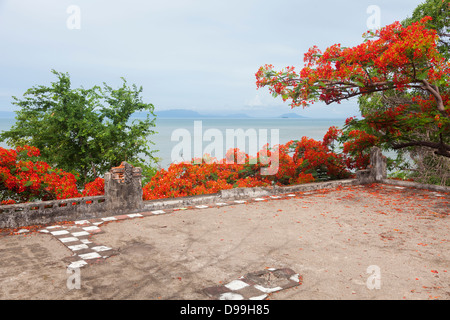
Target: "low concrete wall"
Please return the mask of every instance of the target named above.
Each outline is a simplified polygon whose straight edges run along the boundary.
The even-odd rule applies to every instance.
[[[365,184],[380,183],[399,186],[411,188],[424,189],[436,191],[441,192],[450,192],[450,187],[441,186],[435,185],[424,184],[408,181],[389,179],[387,179],[387,173],[386,158],[378,147],[372,147],[370,157],[370,164],[367,169],[356,171],[356,178],[360,184]]]
[[[267,196],[285,194],[296,192],[304,192],[322,189],[332,189],[341,186],[359,185],[359,182],[355,179],[349,179],[345,180],[338,180],[322,182],[302,184],[297,185],[278,187],[280,186],[268,187],[240,188],[226,189],[214,194],[213,194],[165,199],[144,201],[144,207],[145,211],[149,211],[158,210],[178,208],[190,206],[211,204],[218,203],[223,201],[232,200],[247,199]]]
[[[355,179],[351,180],[341,180],[277,187],[235,188],[221,191],[217,193],[204,195],[144,201],[140,205],[129,208],[125,203],[123,207],[117,207],[117,199],[110,199],[106,196],[76,198],[61,200],[47,201],[8,205],[0,206],[0,228],[15,228],[33,225],[43,225],[63,221],[69,221],[98,218],[122,214],[177,208],[200,205],[212,204],[230,200],[246,199],[267,196],[322,189],[331,189],[340,186],[345,186],[359,184]],[[115,203],[115,209],[111,210],[111,203]]]
[[[43,225],[63,221],[69,221],[98,218],[123,214],[151,211],[217,203],[229,200],[248,199],[267,196],[311,191],[322,189],[332,189],[342,186],[348,186],[372,183],[381,183],[406,187],[432,190],[442,192],[450,192],[450,187],[427,185],[412,182],[386,179],[384,159],[379,150],[374,149],[371,166],[367,169],[357,172],[356,179],[337,180],[278,187],[280,186],[248,188],[238,188],[223,190],[214,194],[175,198],[146,201],[142,201],[142,192],[140,180],[140,169],[131,167],[128,163],[123,163],[120,167],[112,168],[105,182],[105,196],[76,198],[61,200],[37,202],[0,206],[0,228],[15,228],[32,225]]]
[[[311,183],[295,185],[289,186],[277,187],[277,193],[282,194],[294,192],[303,192],[324,189],[332,189],[336,188],[340,186],[347,186],[358,185],[361,183],[356,179],[344,179],[342,180],[334,180],[322,182]]]
[[[141,168],[135,168],[126,162],[122,162],[120,166],[111,168],[110,172],[105,174],[105,195],[94,197],[87,197],[48,201],[34,202],[0,206],[0,228],[15,228],[32,225],[43,225],[61,221],[70,221],[86,219],[90,219],[129,213],[142,212],[143,208],[141,176],[142,171]]]
[[[0,207],[0,228],[16,228],[22,226],[37,225],[41,225],[62,221],[67,221],[83,219],[89,219],[99,217],[105,213],[106,196],[97,196],[95,197],[88,197],[59,200],[35,202],[24,203],[20,204],[6,205]]]
[[[404,187],[411,188],[423,189],[430,190],[438,192],[450,193],[450,187],[436,185],[432,185],[419,183],[408,181],[389,179],[383,179],[380,183],[386,184]]]
[[[380,182],[387,177],[387,161],[386,157],[382,155],[381,149],[377,147],[372,147],[370,155],[370,164],[367,169],[356,171],[356,177],[361,184],[369,184],[373,183]]]

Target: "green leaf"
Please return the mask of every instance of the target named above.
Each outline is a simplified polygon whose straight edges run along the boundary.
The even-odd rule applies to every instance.
[[[428,76],[428,70],[425,71],[420,73],[416,75],[416,78],[419,80],[425,80]]]
[[[25,187],[29,187],[34,183],[32,181],[28,181],[24,184]]]

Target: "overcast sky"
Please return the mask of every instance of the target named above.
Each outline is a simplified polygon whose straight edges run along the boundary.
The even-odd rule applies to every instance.
[[[144,100],[155,105],[156,110],[163,110],[183,108],[205,113],[246,113],[250,115],[275,115],[292,112],[288,104],[274,98],[265,90],[256,90],[254,74],[262,64],[273,64],[277,69],[289,66],[302,67],[304,54],[313,44],[323,49],[335,43],[350,47],[363,41],[361,35],[368,30],[368,22],[374,22],[374,11],[367,12],[370,5],[379,7],[381,26],[406,18],[421,1],[417,0],[342,0],[338,1],[250,0],[191,0],[142,1],[58,0],[50,1],[0,0],[0,35],[1,45],[0,111],[15,110],[11,103],[13,95],[20,96],[29,88],[36,85],[48,85],[56,79],[50,69],[69,73],[74,87],[99,85],[105,82],[113,87],[120,86],[122,76],[131,84],[142,86]],[[295,108],[296,113],[310,117],[345,117],[358,114],[357,101],[352,100],[341,105],[315,105],[305,110]]]

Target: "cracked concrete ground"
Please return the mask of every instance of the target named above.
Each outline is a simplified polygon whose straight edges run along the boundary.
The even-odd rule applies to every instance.
[[[97,264],[91,264],[80,269],[80,289],[69,289],[67,284],[72,272],[68,273],[65,258],[71,254],[70,250],[50,234],[33,233],[0,237],[0,299],[157,299],[165,300],[208,299],[201,289],[227,283],[247,273],[267,268],[290,268],[302,276],[303,282],[300,286],[269,294],[268,299],[277,300],[348,299],[420,299],[450,299],[450,261],[449,230],[450,194],[384,185],[346,187],[334,190],[297,193],[295,197],[200,209],[179,211],[173,213],[107,223],[100,226],[104,233],[92,235],[92,241],[116,250],[117,254]]]

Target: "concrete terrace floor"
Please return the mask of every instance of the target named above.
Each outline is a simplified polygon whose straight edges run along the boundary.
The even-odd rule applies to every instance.
[[[378,184],[370,186],[357,186],[295,194],[295,196],[257,201],[250,199],[245,203],[218,207],[213,205],[203,209],[191,209],[162,214],[99,224],[102,233],[91,235],[90,240],[99,245],[114,249],[116,254],[97,263],[80,268],[80,289],[68,289],[67,258],[73,253],[52,235],[35,232],[0,237],[0,299],[116,299],[205,300],[210,299],[202,292],[204,288],[228,283],[247,273],[270,268],[289,268],[302,275],[303,281],[300,286],[272,293],[266,298],[272,300],[355,299],[421,300],[434,299],[450,300],[450,194]],[[366,281],[373,275],[370,266],[379,268],[379,288],[369,289]]]

